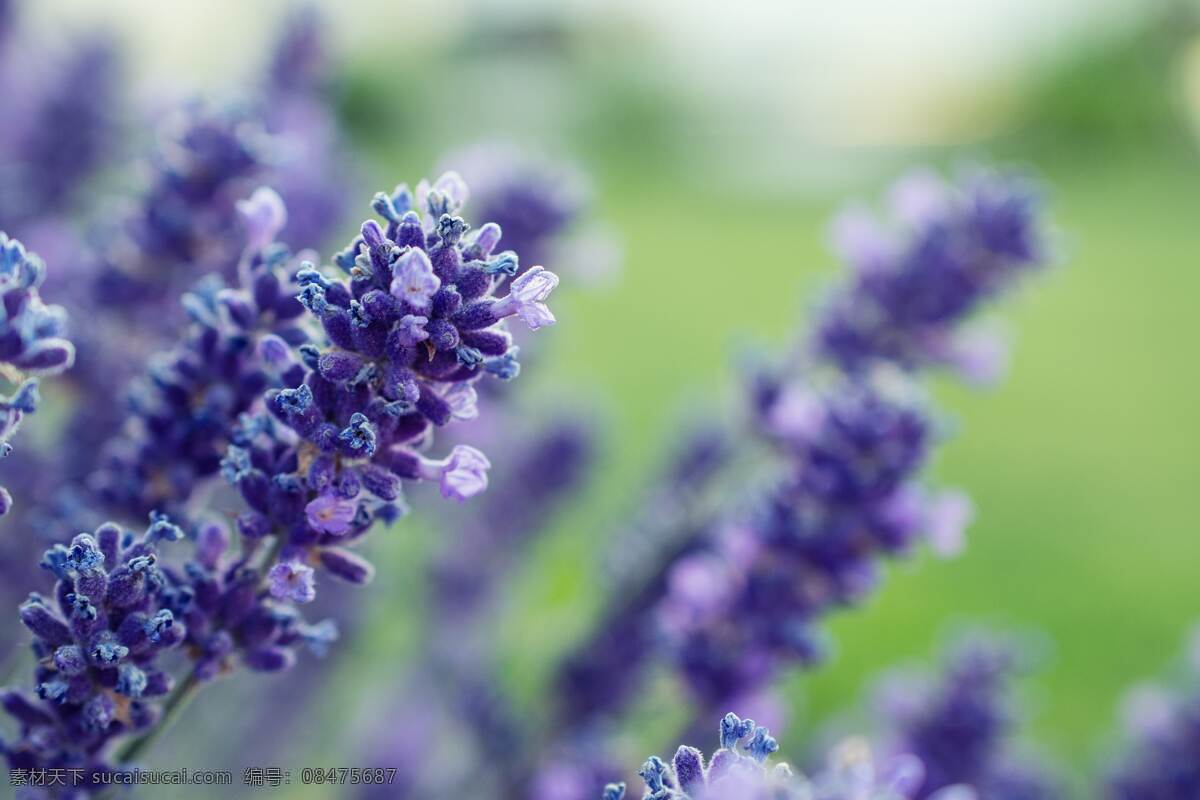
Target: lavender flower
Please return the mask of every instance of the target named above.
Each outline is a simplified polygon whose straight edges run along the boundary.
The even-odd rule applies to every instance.
[[[257,426],[228,458],[251,465],[230,472],[252,511],[238,522],[244,534],[261,536],[270,531],[286,531],[290,542],[336,576],[359,583],[371,575],[365,563],[340,546],[363,535],[376,517],[395,517],[401,500],[401,479],[437,481],[445,497],[464,501],[487,488],[489,459],[470,445],[458,445],[443,459],[430,458],[419,451],[432,429],[475,414],[473,394],[465,387],[489,373],[492,360],[510,356],[511,339],[499,324],[505,316],[523,315],[536,326],[548,320],[544,302],[558,278],[540,269],[499,300],[491,296],[507,276],[505,263],[491,258],[490,246],[465,236],[468,225],[454,214],[466,190],[454,174],[431,185],[424,182],[416,189],[423,205],[403,186],[391,196],[380,194],[374,204],[388,222],[386,231],[373,221],[363,223],[361,236],[336,260],[351,280],[341,283],[310,267],[299,271],[300,300],[322,325],[329,344],[300,350],[309,373],[295,387],[268,393],[267,406],[275,421]],[[413,336],[413,318],[423,316],[426,340]]]
[[[210,269],[231,278],[243,243],[236,201],[248,192],[248,183],[265,174],[271,141],[259,123],[242,110],[194,104],[168,118],[161,127],[159,148],[151,160],[149,184],[127,216],[107,236],[100,265],[96,271],[96,299],[102,304],[149,307],[149,315],[160,314],[162,301],[173,302],[181,291]]]
[[[83,770],[85,787],[95,780],[95,774],[112,769],[106,749],[109,742],[119,736],[149,729],[159,716],[150,699],[168,694],[174,682],[158,663],[158,655],[183,643],[186,629],[169,608],[170,580],[159,565],[158,543],[165,537],[159,519],[139,538],[109,522],[91,534],[80,534],[67,546],[59,545],[47,552],[42,564],[58,578],[52,600],[33,594],[20,608],[20,619],[34,636],[38,700],[20,691],[5,690],[0,701],[5,711],[19,723],[22,732],[17,740],[3,743],[3,751],[11,769],[77,768]]]
[[[993,343],[960,334],[955,328],[984,302],[1045,261],[1047,248],[1039,224],[1039,198],[1028,182],[1014,175],[982,171],[970,174],[957,186],[949,186],[930,174],[918,174],[901,181],[892,191],[893,223],[889,228],[861,210],[851,210],[840,218],[834,232],[835,247],[854,271],[851,280],[831,293],[821,314],[813,344],[816,353],[848,372],[859,372],[881,361],[912,369],[932,364],[962,365],[973,363],[962,347],[971,343],[991,348]]]
[[[713,550],[703,549],[677,561],[670,573],[668,593],[658,610],[674,661],[691,688],[705,705],[724,702],[766,681],[783,662],[814,662],[822,653],[816,622],[835,608],[856,602],[874,587],[879,558],[908,552],[922,531],[923,517],[910,511],[920,490],[913,479],[926,457],[933,430],[928,415],[908,391],[887,391],[884,387],[854,382],[811,394],[814,419],[805,435],[792,434],[782,443],[790,463],[786,475],[759,502],[721,527]]]
[[[706,519],[693,519],[649,558],[643,580],[628,588],[583,649],[568,660],[563,704],[574,711],[558,715],[570,733],[624,707],[648,666],[663,657],[690,692],[695,723],[740,698],[758,693],[783,667],[819,662],[824,654],[821,621],[834,610],[855,604],[874,589],[883,560],[908,554],[924,538],[942,552],[955,552],[971,511],[962,496],[927,491],[919,477],[939,427],[914,380],[917,368],[940,362],[913,343],[926,343],[934,321],[939,335],[950,336],[987,293],[962,294],[963,270],[986,272],[988,292],[998,289],[1034,261],[1039,230],[1024,186],[1006,176],[971,177],[961,194],[973,199],[951,250],[916,249],[893,269],[876,237],[852,238],[855,277],[832,297],[792,372],[758,373],[750,385],[752,434],[773,448],[779,465],[766,480],[756,479],[739,488],[741,498]],[[973,245],[964,252],[1017,253],[1011,261],[970,259],[963,269],[947,269],[947,254],[959,255],[959,239]],[[961,299],[930,316],[912,316],[903,310],[956,291]],[[840,349],[828,330],[853,330],[853,348]],[[868,300],[888,305],[877,314],[857,317],[856,309]],[[942,230],[944,218],[913,213],[910,220],[932,220],[930,230]],[[888,277],[886,293],[870,295],[877,273]]]
[[[271,597],[282,600],[291,600],[297,603],[308,603],[316,598],[315,571],[309,566],[292,561],[275,563],[267,573]]]
[[[854,603],[874,587],[880,557],[907,553],[919,535],[930,535],[940,551],[955,551],[971,512],[964,498],[931,495],[916,481],[934,434],[934,420],[904,380],[880,367],[888,363],[911,370],[937,361],[927,346],[935,339],[946,339],[979,303],[1038,261],[1040,246],[1033,201],[1024,184],[1008,176],[983,173],[968,178],[960,192],[922,182],[920,193],[907,181],[897,191],[906,199],[900,205],[919,245],[897,250],[887,238],[856,233],[846,248],[856,274],[848,287],[834,293],[815,334],[811,349],[846,374],[800,380],[759,379],[753,390],[759,429],[778,448],[786,463],[784,476],[761,499],[723,525],[713,552],[696,552],[673,568],[671,590],[659,612],[677,666],[706,708],[726,702],[767,680],[783,662],[809,663],[822,655],[815,622],[835,608]]]
[[[935,679],[895,676],[882,685],[880,701],[887,720],[891,752],[910,754],[920,759],[926,771],[913,796],[922,799],[950,786],[967,786],[977,792],[979,797],[1000,800],[1031,800],[1060,797],[1062,789],[1043,765],[1019,753],[1012,741],[1017,719],[1012,696],[1012,681],[1023,668],[1022,653],[1015,642],[998,637],[977,635],[961,640],[946,656],[940,675]]]
[[[0,138],[0,225],[30,236],[45,218],[60,220],[82,203],[81,187],[102,167],[116,140],[115,106],[118,93],[118,58],[112,42],[97,38],[73,42],[68,55],[59,62],[51,61],[44,71],[39,68],[37,76],[28,74],[27,64],[13,65],[14,77],[10,91],[25,93],[23,110],[10,109],[8,129]]]
[[[62,307],[45,305],[37,291],[45,276],[45,267],[37,256],[26,251],[21,243],[0,232],[0,374],[18,387],[10,396],[0,395],[0,459],[12,452],[11,439],[25,415],[35,413],[38,402],[38,385],[35,377],[58,374],[71,367],[75,356],[74,345],[65,338],[66,315]],[[13,500],[8,491],[0,486],[0,517],[11,510]]]
[[[1132,690],[1125,703],[1126,733],[1112,765],[1103,777],[1102,796],[1116,800],[1182,800],[1200,795],[1200,691],[1200,629],[1193,634],[1185,659],[1184,682],[1176,688],[1147,685]]]

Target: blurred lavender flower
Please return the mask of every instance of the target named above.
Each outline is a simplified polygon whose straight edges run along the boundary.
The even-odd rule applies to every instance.
[[[810,779],[794,773],[785,763],[767,766],[767,759],[778,750],[778,744],[764,727],[730,713],[722,719],[720,727],[720,748],[706,761],[700,750],[687,746],[680,746],[670,764],[652,756],[638,771],[647,786],[642,800],[910,800],[922,775],[921,762],[911,756],[900,756],[878,764],[862,739],[852,739],[841,743],[832,753],[828,767]],[[621,800],[625,795],[625,784],[609,784],[602,792],[602,800]],[[956,791],[938,794],[939,800],[963,799]]]
[[[913,797],[925,798],[948,786],[970,787],[982,798],[1001,800],[1048,800],[1062,796],[1062,787],[1041,762],[1018,751],[1012,740],[1018,720],[1012,696],[1012,681],[1025,667],[1025,655],[1017,641],[1001,637],[977,634],[962,639],[946,655],[940,674],[935,678],[897,674],[881,684],[878,701],[886,726],[889,751],[910,754],[920,759],[926,771]]]
[[[809,374],[801,381],[760,376],[752,390],[759,430],[785,458],[785,476],[756,503],[723,525],[712,552],[698,552],[680,561],[672,570],[671,589],[659,612],[675,661],[705,709],[714,707],[767,680],[783,662],[809,663],[822,655],[815,622],[836,607],[854,603],[874,587],[880,556],[905,554],[922,533],[942,552],[955,552],[971,513],[968,501],[955,494],[930,495],[916,480],[935,432],[934,421],[912,386],[885,365],[913,369],[939,362],[927,347],[933,338],[948,339],[985,296],[1011,282],[1039,260],[1041,237],[1035,202],[1024,183],[1004,174],[980,172],[969,176],[958,191],[927,179],[902,182],[896,192],[905,199],[897,206],[921,243],[896,262],[891,240],[881,235],[855,235],[844,248],[856,275],[845,288],[834,292],[814,335],[812,350],[846,375]]]
[[[893,188],[890,205],[894,216],[889,227],[861,209],[848,210],[837,220],[833,235],[835,248],[853,271],[852,279],[832,292],[825,302],[813,344],[817,354],[848,372],[859,372],[881,361],[911,369],[936,364],[956,366],[969,378],[984,377],[986,363],[997,363],[996,340],[955,329],[984,302],[1007,289],[1020,276],[1046,262],[1047,250],[1039,223],[1039,197],[1028,181],[1015,175],[981,170],[969,174],[955,187],[933,175],[920,172],[901,181]]]
[[[210,270],[231,278],[244,242],[235,203],[267,169],[272,142],[263,129],[245,110],[194,103],[170,116],[161,126],[158,149],[150,161],[148,185],[117,225],[107,232],[95,278],[96,299],[100,304],[145,309],[145,321],[152,330],[163,325],[162,303],[173,303],[183,291]]]
[[[1181,800],[1200,796],[1200,628],[1192,634],[1184,661],[1184,682],[1176,689],[1159,686],[1141,686],[1130,693],[1125,704],[1125,735],[1114,761],[1104,776],[1103,796],[1117,800]]]
[[[118,60],[112,42],[97,38],[74,43],[67,55],[31,77],[24,65],[6,65],[19,74],[9,78],[0,75],[0,82],[21,94],[7,96],[9,122],[0,136],[0,226],[26,235],[45,230],[47,240],[51,236],[42,218],[64,219],[81,201],[80,187],[103,166],[115,145],[118,74]]]
[[[851,384],[811,396],[815,417],[808,435],[791,437],[786,443],[792,464],[783,480],[744,516],[721,527],[713,550],[700,551],[678,561],[670,573],[669,591],[659,611],[674,661],[703,705],[720,703],[766,681],[783,662],[810,663],[823,652],[814,623],[831,610],[854,602],[874,588],[878,558],[907,552],[922,529],[920,505],[911,498],[921,490],[911,481],[925,459],[932,431],[929,417],[913,399],[866,384]]]

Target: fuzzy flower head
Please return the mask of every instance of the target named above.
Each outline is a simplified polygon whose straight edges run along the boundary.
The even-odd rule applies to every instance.
[[[487,489],[490,462],[477,448],[457,445],[444,460],[425,457],[432,429],[480,415],[477,380],[494,378],[509,380],[518,375],[517,349],[505,327],[507,317],[519,317],[536,329],[555,321],[546,303],[559,278],[538,266],[518,276],[516,254],[493,252],[502,235],[497,225],[485,225],[476,230],[457,214],[468,196],[460,177],[450,172],[432,183],[422,182],[414,192],[403,185],[376,196],[372,205],[385,224],[370,220],[361,225],[360,235],[334,261],[347,277],[340,281],[328,272],[307,267],[296,276],[303,288],[298,299],[324,327],[325,345],[301,348],[300,357],[309,370],[302,382],[268,396],[268,409],[320,456],[314,464],[317,473],[297,478],[307,484],[308,528],[323,536],[366,525],[381,508],[376,502],[359,503],[351,520],[348,487],[360,487],[398,509],[399,480],[437,480],[443,496],[462,501]],[[343,487],[334,496],[316,497],[331,480]],[[318,517],[334,514],[333,528]]]
[[[157,718],[152,699],[169,693],[173,681],[157,661],[159,654],[179,646],[185,640],[187,627],[171,607],[173,595],[172,576],[159,568],[156,542],[165,539],[149,532],[141,538],[109,522],[90,533],[77,535],[69,545],[58,545],[46,552],[42,564],[59,580],[53,600],[34,594],[19,609],[20,622],[34,635],[34,651],[40,665],[37,671],[36,699],[16,690],[3,691],[2,706],[21,727],[20,739],[4,743],[10,766],[91,766],[93,757],[116,735],[147,730]]]

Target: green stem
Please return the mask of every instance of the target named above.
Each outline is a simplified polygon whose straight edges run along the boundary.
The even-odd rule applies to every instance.
[[[198,680],[193,672],[170,694],[164,703],[162,716],[155,726],[145,734],[127,742],[117,750],[115,758],[118,764],[128,763],[135,760],[144,753],[165,730],[179,717],[203,684]]]

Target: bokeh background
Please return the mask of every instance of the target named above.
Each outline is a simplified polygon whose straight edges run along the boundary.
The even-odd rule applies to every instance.
[[[495,611],[501,682],[520,708],[537,706],[556,658],[586,634],[605,597],[605,560],[668,448],[691,420],[730,413],[738,396],[736,355],[750,346],[784,349],[837,264],[825,245],[828,218],[845,199],[870,198],[912,165],[946,166],[981,158],[1025,165],[1044,181],[1056,223],[1057,267],[1001,310],[1014,342],[1010,375],[994,392],[976,392],[947,383],[935,389],[956,430],[935,465],[937,479],[969,490],[979,509],[964,556],[945,562],[923,556],[891,570],[883,591],[832,624],[835,658],[815,672],[788,677],[789,724],[778,736],[793,753],[835,713],[855,703],[880,669],[907,660],[927,660],[950,626],[979,619],[1041,633],[1047,645],[1043,668],[1028,681],[1032,735],[1039,746],[1081,772],[1101,761],[1126,686],[1163,670],[1197,613],[1197,480],[1200,274],[1195,261],[1200,205],[1195,125],[1200,118],[1200,32],[1194,5],[1146,0],[751,2],[431,2],[330,2],[317,3],[330,32],[338,115],[357,155],[362,195],[432,173],[453,150],[494,139],[575,163],[590,184],[589,220],[604,232],[587,251],[589,269],[546,263],[566,275],[556,309],[561,324],[548,332],[516,402],[527,419],[572,406],[597,421],[601,459],[589,483],[522,557]],[[263,766],[357,765],[366,742],[417,722],[381,715],[422,643],[423,563],[441,546],[447,517],[416,514],[372,542],[379,578],[360,599],[360,618],[320,679],[292,694],[267,693],[259,676],[243,676],[211,691],[155,755],[157,765],[243,768],[251,751]],[[110,29],[125,43],[138,100],[148,106],[192,94],[236,96],[241,78],[260,65],[290,3],[40,0],[23,8],[30,28],[50,43],[92,28]],[[634,750],[659,748],[683,715],[668,690],[642,707],[628,727]]]

